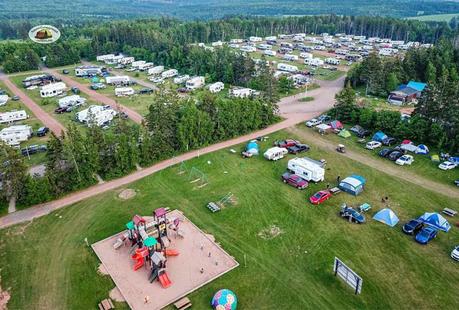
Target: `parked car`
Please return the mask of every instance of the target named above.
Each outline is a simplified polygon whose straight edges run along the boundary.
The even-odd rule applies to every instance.
[[[66,112],[67,108],[65,107],[60,107],[56,109],[53,111],[57,114],[61,114],[65,112]]]
[[[291,154],[298,154],[300,153],[309,151],[310,147],[308,145],[299,143],[295,145],[287,148],[288,152]]]
[[[78,87],[72,87],[71,89],[72,93],[77,94],[81,93],[80,92],[80,91]]]
[[[364,138],[371,134],[371,131],[361,128],[363,129],[361,130],[356,133],[357,137],[362,138]]]
[[[396,164],[401,165],[411,165],[414,161],[414,159],[412,155],[403,155],[395,161]]]
[[[345,203],[341,208],[340,212],[340,216],[344,218],[346,218],[350,221],[356,223],[361,224],[365,222],[365,217],[356,210],[351,207],[348,207]]]
[[[49,128],[47,127],[41,127],[37,130],[36,135],[39,137],[47,136],[45,135],[49,132]]]
[[[383,139],[382,144],[388,146],[390,146],[396,143],[396,139],[391,137],[386,137],[388,138]]]
[[[415,240],[419,243],[422,244],[426,244],[437,236],[438,231],[432,227],[428,226],[427,226],[423,228],[416,234]]]
[[[139,93],[142,94],[149,94],[153,93],[153,89],[149,88],[144,88],[140,90]]]
[[[451,258],[452,258],[457,261],[459,261],[459,245],[458,245],[452,250],[451,254]]]
[[[366,144],[366,148],[370,150],[373,150],[382,146],[381,142],[377,141],[371,141]]]
[[[459,187],[459,179],[458,179],[454,181],[454,184]]]
[[[274,142],[274,146],[277,146],[282,148],[286,148],[294,146],[298,144],[300,144],[300,142],[292,139],[288,139],[284,140],[278,140]]]
[[[20,100],[19,96],[16,95],[12,97],[12,100],[15,101],[19,101]]]
[[[414,235],[423,228],[424,225],[423,222],[417,219],[413,219],[403,225],[402,230],[405,234]]]
[[[402,155],[403,157],[403,153],[397,150],[393,150],[387,157],[388,159],[392,161],[397,161]]]
[[[380,157],[384,157],[384,158],[388,156],[389,156],[389,155],[393,150],[386,148],[382,149],[382,150],[378,152],[378,154]]]
[[[306,122],[306,126],[310,128],[318,125],[322,123],[322,121],[318,119],[314,118]]]
[[[299,176],[298,175],[287,172],[285,172],[282,176],[282,180],[283,182],[299,189],[304,189],[308,186],[308,182]]]
[[[328,191],[323,190],[325,191],[320,191],[316,193],[312,196],[310,198],[310,202],[313,204],[317,205],[327,200],[331,197],[331,193]]]
[[[67,75],[68,73],[69,75],[69,70],[67,69],[63,69],[62,73]]]
[[[31,145],[27,147],[22,149],[21,148],[21,153],[23,156],[27,156],[32,155],[39,152],[46,152],[47,150],[47,146],[45,145]]]
[[[106,88],[106,85],[102,83],[95,83],[93,84],[89,87],[93,90],[97,90]]]
[[[321,115],[317,118],[317,119],[323,123],[330,121],[331,121],[331,117],[325,114]]]
[[[178,88],[177,91],[177,92],[182,93],[187,93],[191,91],[187,88],[183,87],[182,88]]]
[[[457,165],[453,163],[448,161],[446,161],[442,163],[438,166],[441,170],[450,170],[455,168],[456,166]]]

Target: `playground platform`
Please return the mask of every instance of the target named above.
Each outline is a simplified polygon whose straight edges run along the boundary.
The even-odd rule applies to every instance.
[[[132,310],[152,309],[161,309],[194,291],[235,268],[239,265],[237,261],[214,242],[211,236],[206,235],[179,211],[175,210],[167,214],[168,219],[178,218],[182,220],[179,227],[184,233],[184,239],[172,232],[168,235],[171,241],[170,249],[174,249],[181,253],[177,256],[168,257],[167,266],[167,273],[172,284],[167,288],[163,288],[157,280],[152,283],[148,282],[149,267],[143,267],[136,271],[132,270],[134,263],[129,254],[129,243],[115,251],[113,244],[125,231],[119,233],[91,245],[93,249]],[[153,219],[150,217],[144,217],[147,222]],[[148,296],[148,303],[145,303],[145,296]]]

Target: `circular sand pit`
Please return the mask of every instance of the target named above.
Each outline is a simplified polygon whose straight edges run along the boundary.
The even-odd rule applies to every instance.
[[[100,264],[98,268],[98,273],[100,273],[102,275],[107,275],[109,274],[104,265],[102,264]]]
[[[136,191],[133,189],[126,189],[122,191],[121,191],[118,196],[121,199],[126,200],[132,198],[136,195]]]
[[[109,293],[109,297],[115,301],[118,302],[125,302],[125,300],[120,291],[117,287],[114,287]]]

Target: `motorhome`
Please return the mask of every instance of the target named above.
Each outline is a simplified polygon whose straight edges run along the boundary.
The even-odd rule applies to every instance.
[[[305,52],[301,52],[299,56],[304,59],[309,59],[313,58],[313,54],[311,53]]]
[[[3,128],[0,132],[0,140],[7,144],[7,145],[14,146],[19,146],[21,142],[26,141],[32,136],[33,132],[32,127],[28,125],[16,125],[5,128]]]
[[[260,44],[256,47],[258,47],[258,49],[263,50],[271,50],[272,48],[272,46],[268,44]]]
[[[148,69],[147,74],[150,75],[156,75],[161,74],[164,70],[164,66],[158,66]]]
[[[319,182],[324,181],[325,172],[324,165],[320,162],[306,157],[302,158],[295,158],[288,161],[287,169],[291,172],[299,176],[308,181]]]
[[[115,56],[114,54],[106,54],[104,55],[100,55],[96,57],[96,60],[100,62],[104,62],[112,60]]]
[[[264,38],[266,42],[267,41],[276,41],[277,39],[277,37],[275,36],[268,36]]]
[[[151,62],[146,62],[146,63],[139,65],[138,68],[139,71],[144,71],[148,70],[154,66],[155,65]]]
[[[137,70],[138,70],[140,66],[145,64],[147,62],[143,60],[137,60],[139,61],[135,61],[131,63],[131,67],[136,69]]]
[[[9,100],[9,96],[7,95],[0,95],[0,106],[1,106],[5,105],[8,101]]]
[[[188,90],[192,90],[200,88],[204,86],[205,84],[205,78],[202,76],[195,76],[186,81],[186,87]]]
[[[131,87],[118,87],[116,88],[115,89],[115,94],[117,97],[126,96],[134,95],[135,93],[134,89]]]
[[[103,67],[99,66],[80,66],[75,68],[75,75],[78,77],[86,77],[90,76],[101,75],[102,73]]]
[[[298,56],[297,55],[289,54],[285,54],[283,57],[284,60],[291,61],[296,61],[298,60]]]
[[[110,85],[127,85],[131,83],[131,80],[129,76],[110,76],[106,77],[106,83]]]
[[[188,75],[183,75],[181,76],[175,77],[173,80],[174,83],[177,84],[182,84],[186,82],[186,81],[190,79],[190,76]]]
[[[162,78],[170,78],[174,77],[178,75],[178,71],[175,69],[170,69],[165,71],[161,73]]]
[[[224,88],[224,83],[220,82],[218,82],[211,84],[209,87],[209,91],[212,93],[217,93],[223,90]]]
[[[86,109],[80,112],[76,113],[76,120],[87,125],[89,127],[93,126],[91,125],[101,126],[108,123],[113,120],[113,119],[118,113],[109,106],[92,105]]]
[[[269,56],[276,56],[277,52],[272,50],[265,50],[263,54]]]
[[[243,46],[239,49],[243,52],[246,52],[251,53],[249,52],[254,52],[256,51],[256,47],[248,45],[245,45]]]
[[[230,96],[238,98],[246,98],[251,96],[254,95],[254,90],[249,88],[238,87],[234,87],[230,89],[229,94]]]
[[[40,91],[40,95],[42,98],[53,97],[61,94],[65,91],[67,87],[65,83],[61,82],[57,82],[57,83],[48,84],[41,87]]]
[[[318,58],[313,58],[309,59],[305,59],[304,61],[304,64],[311,66],[320,66],[324,65],[324,61],[322,59]]]
[[[40,75],[30,76],[26,78],[22,81],[23,87],[26,88],[33,86],[42,86],[57,81],[57,80],[54,76],[47,74],[42,74]]]
[[[25,120],[29,117],[26,112],[25,110],[20,110],[16,111],[13,111],[0,113],[0,123],[8,123],[21,120]]]
[[[271,147],[273,148],[269,148],[264,154],[264,157],[269,160],[274,161],[276,161],[283,158],[287,153],[288,155],[288,150],[285,148],[275,147]]]
[[[78,95],[70,95],[72,96],[67,96],[59,99],[58,102],[58,106],[61,108],[66,108],[72,106],[77,106],[85,104],[86,100],[86,99]]]
[[[325,61],[325,63],[332,65],[338,65],[340,64],[340,60],[332,57],[328,58],[326,58]]]
[[[261,42],[263,39],[261,37],[251,36],[250,38],[249,36],[249,41],[252,42]]]
[[[287,72],[294,73],[299,71],[297,66],[281,63],[280,62],[277,66],[277,69],[281,71],[285,71]]]
[[[118,64],[125,65],[132,64],[135,60],[135,58],[133,57],[124,57],[118,60]]]

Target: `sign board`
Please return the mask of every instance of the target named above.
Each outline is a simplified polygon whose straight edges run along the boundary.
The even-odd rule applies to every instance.
[[[55,42],[60,38],[61,34],[59,30],[55,27],[50,25],[40,25],[32,28],[29,32],[29,38],[34,42],[43,44],[47,44]]]
[[[334,269],[333,269],[335,276],[339,276],[341,278],[350,286],[354,289],[356,295],[361,293],[362,285],[363,281],[361,277],[357,275],[354,271],[344,264],[341,260],[336,257],[335,256],[334,265]]]

